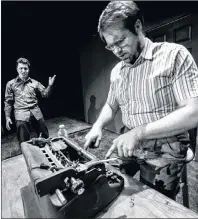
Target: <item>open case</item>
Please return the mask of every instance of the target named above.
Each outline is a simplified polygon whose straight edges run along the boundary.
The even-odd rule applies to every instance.
[[[47,139],[39,138],[28,141],[21,144],[22,150],[27,166],[33,189],[41,210],[41,211],[45,212],[44,217],[69,218],[91,218],[95,217],[111,203],[121,192],[124,186],[124,179],[119,175],[113,172],[110,165],[106,165],[98,159],[92,154],[75,144],[74,142],[67,138],[61,137]]]

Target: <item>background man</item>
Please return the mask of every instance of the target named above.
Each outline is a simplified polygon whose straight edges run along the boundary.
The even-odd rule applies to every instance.
[[[107,6],[100,16],[98,27],[98,31],[103,41],[107,44],[106,48],[114,53],[121,61],[112,69],[110,80],[110,87],[106,103],[103,108],[99,117],[86,137],[85,149],[95,140],[95,146],[98,147],[102,137],[102,129],[113,120],[115,115],[119,107],[121,109],[123,122],[127,130],[112,142],[113,143],[106,155],[107,159],[115,150],[123,162],[123,167],[126,173],[133,175],[140,169],[140,180],[146,184],[152,187],[171,198],[175,197],[189,142],[187,131],[192,128],[198,126],[198,70],[193,58],[186,48],[177,44],[164,42],[162,43],[154,43],[144,36],[143,29],[143,18],[137,5],[132,1],[112,1]],[[135,156],[137,162],[131,162]]]
[[[37,94],[40,93],[42,97],[47,98],[51,93],[52,89],[55,79],[56,75],[49,77],[49,84],[47,88],[46,88],[39,82],[29,77],[29,69],[30,65],[29,61],[25,58],[19,58],[16,62],[16,67],[18,74],[18,76],[7,83],[6,87],[5,96],[5,105],[6,127],[10,131],[10,124],[12,124],[11,117],[10,119],[12,109],[14,106],[14,114],[16,122],[17,132],[17,136],[20,143],[26,141],[30,139],[30,125],[32,125],[36,132],[39,137],[41,133],[41,137],[47,138],[49,137],[48,130],[45,123],[42,113],[38,105],[38,98]]]

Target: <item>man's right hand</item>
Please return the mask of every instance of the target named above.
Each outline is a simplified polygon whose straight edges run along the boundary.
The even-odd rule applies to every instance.
[[[99,146],[102,136],[102,129],[95,126],[94,125],[90,131],[89,131],[85,137],[86,141],[84,145],[84,149],[86,149],[94,142],[95,142],[94,146],[97,147]]]
[[[10,125],[11,123],[12,125],[12,121],[10,117],[6,117],[6,128],[10,131],[11,130]]]

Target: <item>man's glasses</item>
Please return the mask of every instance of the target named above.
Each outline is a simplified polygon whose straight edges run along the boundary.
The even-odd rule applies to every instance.
[[[122,38],[116,41],[111,45],[108,46],[108,45],[104,47],[108,50],[112,51],[116,48],[114,47],[121,48],[124,46],[124,42],[126,38],[127,37],[122,37]]]

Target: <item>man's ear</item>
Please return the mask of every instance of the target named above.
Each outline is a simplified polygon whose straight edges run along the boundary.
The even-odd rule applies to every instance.
[[[138,35],[140,32],[142,32],[142,28],[143,29],[141,21],[138,19],[137,20],[135,23],[135,30]]]

